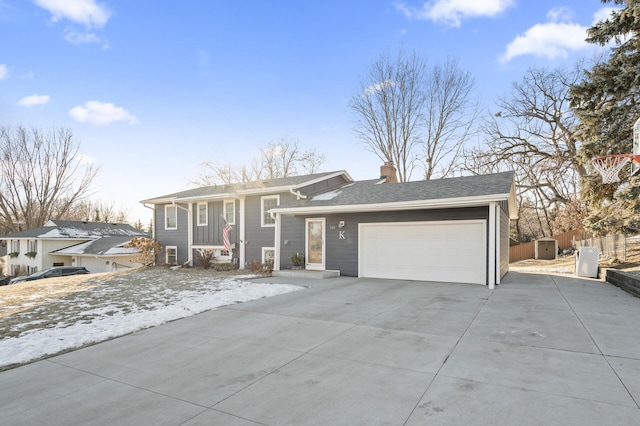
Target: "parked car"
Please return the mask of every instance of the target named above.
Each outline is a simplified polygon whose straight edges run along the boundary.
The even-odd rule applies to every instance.
[[[24,276],[18,277],[11,279],[10,284],[14,284],[22,282],[42,279],[46,278],[68,276],[82,274],[87,274],[90,272],[84,267],[63,266],[61,267],[55,267],[36,272],[28,276]]]

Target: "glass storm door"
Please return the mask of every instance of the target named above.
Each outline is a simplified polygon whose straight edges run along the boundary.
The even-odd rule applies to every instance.
[[[306,268],[308,269],[325,270],[325,218],[306,219]]]

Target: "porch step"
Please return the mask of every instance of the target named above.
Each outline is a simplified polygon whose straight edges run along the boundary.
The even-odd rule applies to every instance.
[[[272,276],[303,278],[323,279],[328,278],[334,278],[340,276],[340,270],[325,270],[321,271],[311,270],[283,270],[275,271],[272,272]]]

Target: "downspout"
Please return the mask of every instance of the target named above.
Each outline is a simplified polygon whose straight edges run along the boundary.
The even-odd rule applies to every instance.
[[[156,231],[155,233],[156,226],[155,221],[156,223],[155,212],[155,205],[152,206],[152,207],[145,205],[147,204],[143,202],[142,204],[143,206],[144,207],[152,210],[153,214],[152,215],[152,222],[151,220],[152,228],[152,238],[155,239],[156,237]]]
[[[188,208],[182,206],[178,204],[173,199],[172,204],[176,207],[186,211],[188,216],[187,218],[188,220],[187,240],[188,250],[188,258],[187,263],[193,267],[193,259],[192,252],[193,238],[192,215],[192,204],[190,203],[188,204]],[[177,222],[177,216],[176,219]]]
[[[281,214],[274,214],[274,212],[270,212],[270,216],[274,219],[275,223],[274,250],[275,248],[273,267],[273,271],[280,271],[280,250],[281,234],[280,236],[281,228]]]
[[[497,203],[491,202],[488,207],[489,209],[489,224],[488,265],[488,285],[489,289],[494,290],[496,285],[496,266],[497,262],[496,255],[496,239],[497,235],[496,224],[496,213]]]
[[[245,222],[245,197],[240,197],[239,202],[239,212],[238,216],[239,224],[238,239],[240,244],[239,251],[239,269],[245,269],[246,261],[246,249]]]

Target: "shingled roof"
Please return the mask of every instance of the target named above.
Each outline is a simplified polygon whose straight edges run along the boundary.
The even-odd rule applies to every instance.
[[[95,239],[107,236],[125,236],[131,238],[137,236],[147,236],[145,232],[139,230],[128,224],[122,223],[110,223],[58,220],[50,220],[42,227],[1,236],[0,239],[33,239],[37,238],[52,239]]]
[[[317,180],[325,179],[333,175],[337,175],[344,174],[350,181],[351,179],[345,171],[334,171],[328,172],[304,175],[241,183],[200,187],[155,197],[140,201],[144,203],[155,204],[165,203],[173,201],[187,200],[211,197],[229,197],[241,194],[261,192],[265,190],[291,187],[295,188],[301,186],[307,185]]]
[[[138,249],[123,247],[133,238],[125,236],[105,236],[105,237],[81,243],[54,251],[51,254],[72,255],[84,255],[107,256],[118,256],[137,253]]]
[[[323,193],[308,199],[294,200],[284,203],[273,211],[290,214],[320,211],[335,211],[382,210],[393,207],[404,208],[418,208],[441,207],[463,205],[485,204],[489,201],[507,200],[512,198],[514,187],[514,172],[505,172],[493,174],[431,180],[391,183],[385,183],[379,179],[354,182],[343,186],[333,191]]]

